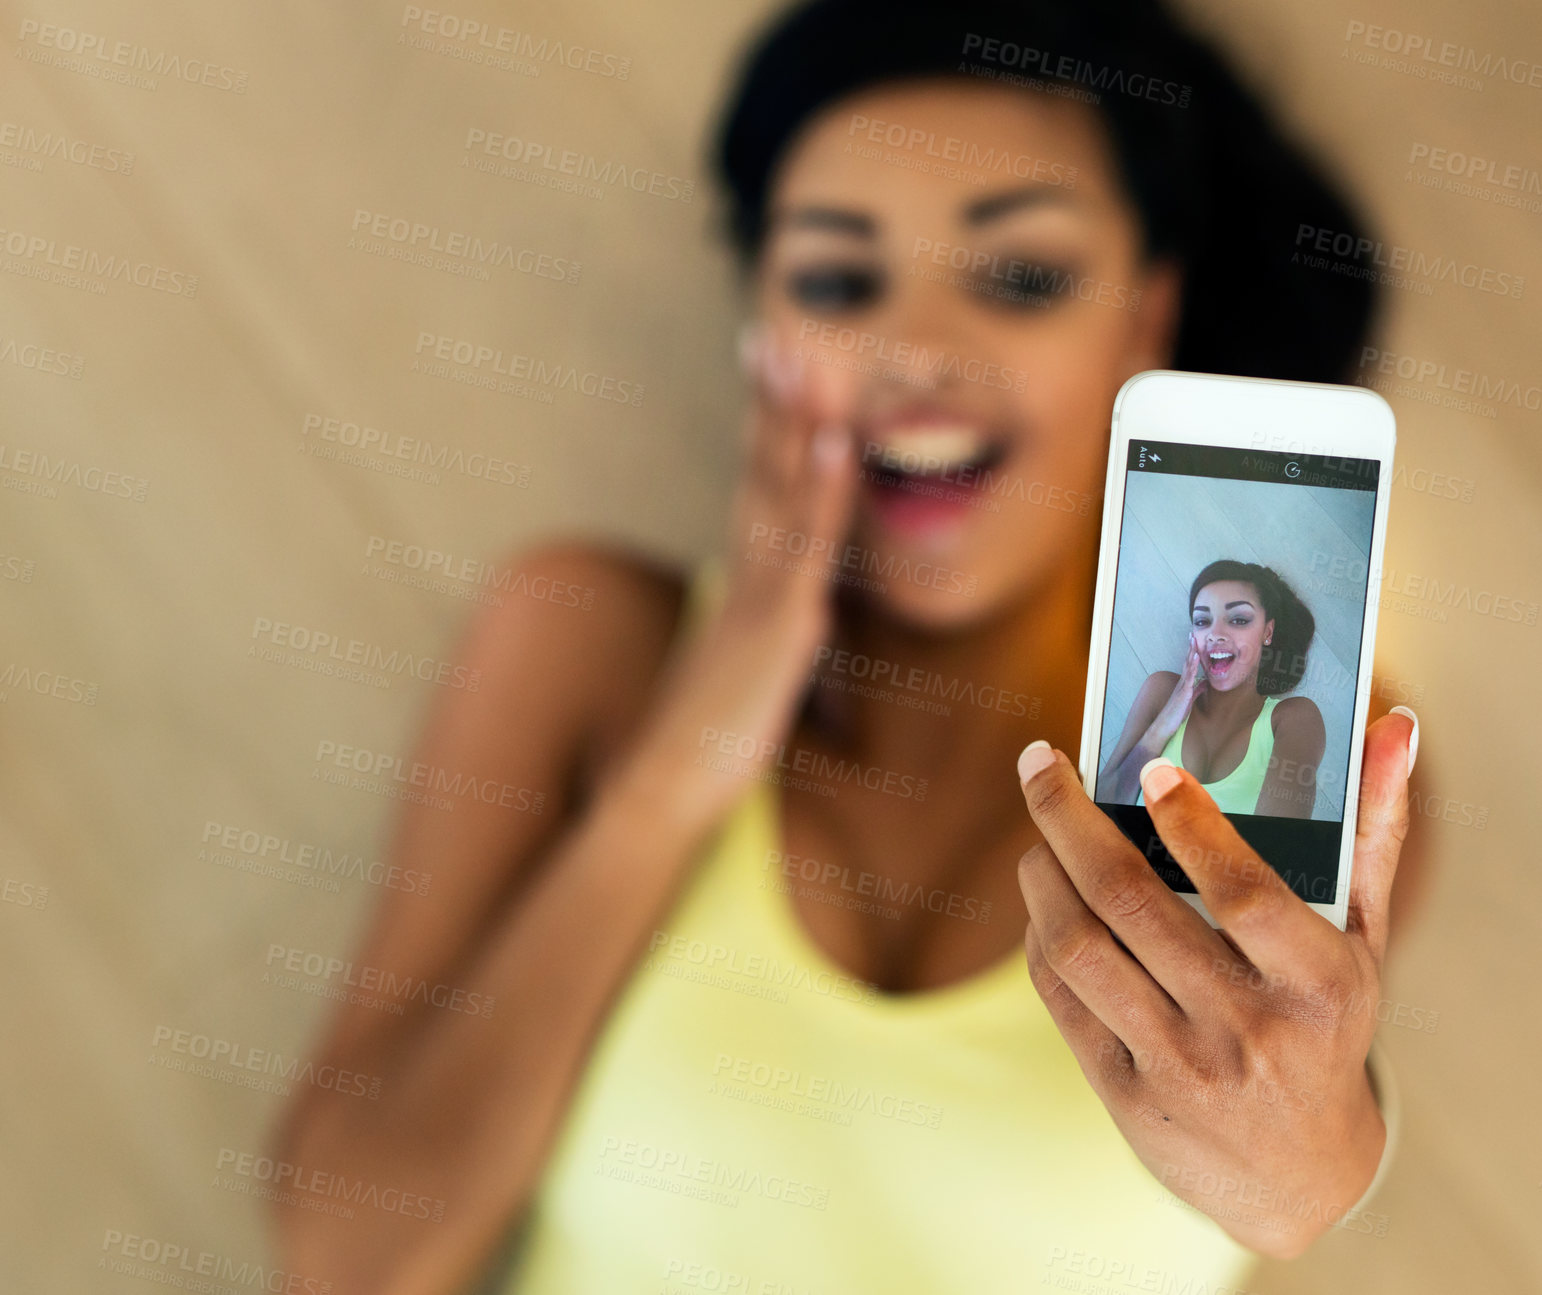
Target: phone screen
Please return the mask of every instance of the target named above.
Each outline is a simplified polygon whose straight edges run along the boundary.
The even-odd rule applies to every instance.
[[[1135,779],[1141,739],[1165,741],[1160,753],[1198,778],[1245,840],[1305,901],[1330,904],[1335,901],[1380,461],[1132,439],[1128,448],[1095,799],[1175,891],[1195,893],[1195,887],[1156,833]]]

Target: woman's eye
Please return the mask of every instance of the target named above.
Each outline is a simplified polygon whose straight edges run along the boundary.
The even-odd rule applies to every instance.
[[[787,280],[787,289],[790,296],[800,305],[813,310],[835,311],[868,305],[877,298],[882,288],[882,275],[875,270],[846,267],[820,267],[791,272]]]
[[[976,294],[1002,306],[1023,310],[1040,310],[1050,308],[1075,289],[1075,275],[1068,267],[1013,259],[1003,262],[989,274],[975,279],[970,287]]]

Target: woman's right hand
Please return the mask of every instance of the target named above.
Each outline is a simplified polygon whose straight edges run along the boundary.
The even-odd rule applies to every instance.
[[[850,427],[852,394],[840,370],[820,370],[762,332],[748,334],[740,357],[756,391],[746,425],[747,457],[735,494],[721,599],[677,659],[641,739],[640,758],[654,772],[653,787],[676,786],[697,812],[717,813],[730,807],[779,758],[813,667],[816,651],[831,629],[835,580],[856,493],[858,466]]]
[[[1145,735],[1143,744],[1149,749],[1161,750],[1177,731],[1190,712],[1196,699],[1208,686],[1201,653],[1191,633],[1188,642],[1188,650],[1183,668],[1169,696]]]

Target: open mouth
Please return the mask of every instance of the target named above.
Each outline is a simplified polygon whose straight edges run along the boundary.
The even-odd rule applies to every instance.
[[[908,499],[943,505],[955,509],[974,505],[984,494],[987,474],[1007,457],[1008,445],[1004,439],[989,436],[974,426],[941,424],[889,429],[871,436],[861,450],[865,478],[877,494],[891,504]]]
[[[1234,664],[1235,654],[1231,652],[1222,650],[1213,650],[1206,654],[1206,671],[1209,676],[1217,678],[1225,678]]]

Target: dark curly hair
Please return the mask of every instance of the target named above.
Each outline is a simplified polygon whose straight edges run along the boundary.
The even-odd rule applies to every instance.
[[[1093,97],[1112,138],[1117,164],[1141,220],[1147,256],[1172,255],[1183,273],[1183,301],[1172,367],[1189,370],[1313,381],[1347,381],[1376,313],[1376,288],[1355,256],[1318,269],[1294,259],[1303,227],[1333,232],[1338,244],[1370,247],[1375,241],[1334,181],[1287,139],[1213,48],[1180,25],[1160,0],[808,0],[774,20],[743,64],[714,144],[714,165],[729,195],[728,233],[747,263],[755,261],[765,232],[766,206],[781,158],[807,120],[832,103],[874,84],[937,76],[984,77],[983,85],[1033,81],[1061,94]]]
[[[1224,559],[1209,564],[1194,578],[1189,595],[1189,611],[1191,618],[1196,598],[1201,589],[1212,582],[1229,580],[1249,583],[1256,588],[1265,617],[1274,621],[1272,642],[1262,648],[1256,683],[1256,691],[1265,697],[1290,693],[1300,684],[1305,672],[1309,648],[1315,633],[1315,619],[1309,609],[1272,568],[1258,564]]]

